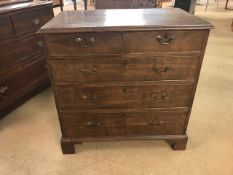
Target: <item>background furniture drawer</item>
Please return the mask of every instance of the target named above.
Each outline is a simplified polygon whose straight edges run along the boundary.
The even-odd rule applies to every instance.
[[[24,70],[22,66],[16,68],[7,74],[4,75],[0,77],[0,103],[2,103],[7,100],[10,96],[14,96],[15,93],[19,91],[23,88],[26,81],[24,75]]]
[[[47,36],[47,44],[50,56],[65,56],[80,55],[107,54],[119,54],[122,52],[123,48],[123,42],[122,33],[112,32],[110,33],[79,33],[73,34],[55,35]]]
[[[0,39],[5,38],[13,34],[12,29],[9,22],[8,17],[4,16],[0,16]]]
[[[11,16],[17,35],[22,34],[35,32],[41,28],[42,26],[43,25],[51,19],[54,17],[53,12],[51,9],[51,7],[47,7],[42,9],[34,10],[18,13],[14,15]]]
[[[10,66],[15,64],[21,61],[27,57],[29,57],[37,53],[42,53],[45,51],[44,44],[44,40],[42,36],[40,35],[33,35],[33,36],[18,40],[12,40],[5,44],[0,46],[1,53],[0,64],[0,69],[7,68]]]
[[[143,83],[113,83],[109,85],[107,84],[72,84],[62,85],[56,86],[57,97],[61,111],[74,110],[99,109],[126,108],[151,108],[174,107],[188,107],[192,92],[192,84],[176,84],[147,82]]]
[[[29,84],[34,82],[41,78],[44,74],[48,74],[48,67],[46,61],[46,56],[45,54],[43,55],[38,55],[34,57],[34,58],[27,61],[23,64],[24,69],[25,73],[24,77],[27,79],[27,83]]]
[[[7,74],[1,75],[0,82],[0,102],[6,100],[7,100],[8,97],[13,96],[17,92],[26,87],[25,84],[29,86],[31,84],[36,81],[42,76],[47,73],[45,56],[39,55],[41,56],[37,56],[30,60],[28,60],[20,65],[21,66],[14,67],[12,71],[8,72]]]
[[[193,80],[196,73],[196,69],[198,61],[198,57],[186,57],[178,56],[176,57],[149,57],[127,58],[117,58],[95,59],[71,60],[61,60],[57,61],[50,60],[49,63],[51,70],[53,73],[53,77],[56,84],[62,83],[93,82],[118,81],[144,81],[167,80]]]
[[[146,52],[173,52],[192,51],[201,51],[202,43],[205,34],[204,31],[195,30],[195,31],[186,30],[182,31],[169,31],[163,30],[165,31],[140,32],[128,32],[127,35],[127,45],[128,51],[129,53]]]
[[[114,136],[123,136],[146,135],[150,135],[159,134],[161,135],[166,134],[170,135],[179,134],[183,134],[186,120],[187,111],[172,111],[150,110],[139,110],[128,112],[123,111],[119,112],[110,111],[112,112],[92,113],[88,113],[66,112],[62,113],[61,118],[62,127],[65,128],[64,133],[63,133],[65,137],[96,137],[103,136],[101,137]]]

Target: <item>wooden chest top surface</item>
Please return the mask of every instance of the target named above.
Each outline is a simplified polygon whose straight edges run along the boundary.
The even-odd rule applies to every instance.
[[[40,29],[39,33],[58,33],[81,32],[87,32],[110,31],[123,31],[146,30],[157,30],[164,29],[162,30],[171,29],[210,29],[214,27],[209,23],[180,9],[166,9],[128,9],[104,10],[82,11],[66,11],[62,12],[49,22]]]

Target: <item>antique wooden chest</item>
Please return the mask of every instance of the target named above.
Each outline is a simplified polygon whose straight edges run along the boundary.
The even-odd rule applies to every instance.
[[[185,149],[188,137],[186,131],[203,58],[208,37],[212,25],[179,9],[123,9],[119,10],[71,11],[62,12],[39,30],[45,35],[49,55],[48,60],[49,70],[62,132],[61,145],[63,153],[75,153],[74,144],[89,141],[112,140],[145,139],[162,139],[168,141],[174,150],[180,150]]]
[[[54,17],[52,6],[52,2],[26,2],[22,3],[0,6],[0,118],[4,116],[13,109],[40,91],[50,86],[46,61],[46,50],[44,46],[44,40],[42,35],[35,34],[38,29]]]

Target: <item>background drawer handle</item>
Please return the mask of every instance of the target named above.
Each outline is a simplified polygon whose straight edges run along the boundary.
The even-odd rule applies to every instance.
[[[154,100],[158,101],[162,101],[166,100],[167,96],[167,93],[163,92],[162,93],[156,92],[155,94],[154,92],[151,96]]]
[[[159,35],[156,37],[156,40],[160,43],[158,44],[165,45],[169,45],[173,39],[173,38],[170,37],[166,35],[163,37]]]
[[[44,47],[44,45],[42,41],[37,41],[36,45],[40,48]]]
[[[90,122],[92,121],[86,123],[87,128],[88,127],[101,127],[103,123],[101,122]]]
[[[97,95],[93,95],[88,97],[87,95],[83,95],[82,98],[85,102],[96,102],[98,98],[98,96]]]
[[[170,66],[165,66],[164,68],[154,67],[153,68],[154,71],[158,73],[162,72],[166,72],[172,69],[172,67]]]
[[[1,86],[0,89],[0,93],[3,94],[8,90],[8,86]]]
[[[34,18],[32,21],[32,22],[34,25],[38,25],[40,23],[40,19],[38,18]]]
[[[0,99],[3,100],[7,98],[8,97],[3,94],[8,90],[8,86],[1,86],[0,89]]]
[[[149,127],[150,126],[157,127],[162,125],[165,124],[165,121],[160,120],[162,121],[152,121],[154,120],[148,122]]]
[[[79,37],[74,39],[76,43],[79,43],[81,47],[87,48],[91,46],[91,45],[95,43],[95,38],[91,37],[82,39],[82,38]]]
[[[98,69],[96,68],[92,68],[86,69],[82,68],[81,67],[80,72],[86,75],[92,75],[97,73],[98,71]]]

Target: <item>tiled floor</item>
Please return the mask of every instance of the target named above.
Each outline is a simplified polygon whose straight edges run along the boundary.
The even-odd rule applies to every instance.
[[[162,141],[133,141],[86,143],[82,145],[77,145],[77,154],[71,155],[62,155],[59,144],[60,134],[59,125],[55,108],[53,96],[51,89],[49,89],[36,96],[0,121],[0,175],[110,175],[218,175],[233,175],[233,65],[233,32],[230,31],[230,26],[233,15],[233,11],[226,11],[222,9],[223,5],[221,4],[219,9],[216,9],[215,5],[211,5],[206,14],[203,7],[197,7],[197,15],[211,22],[215,25],[216,29],[212,31],[207,48],[195,101],[188,130],[189,140],[186,151],[172,151],[168,145]],[[73,9],[69,6],[64,9]],[[56,13],[60,10],[57,7]]]

